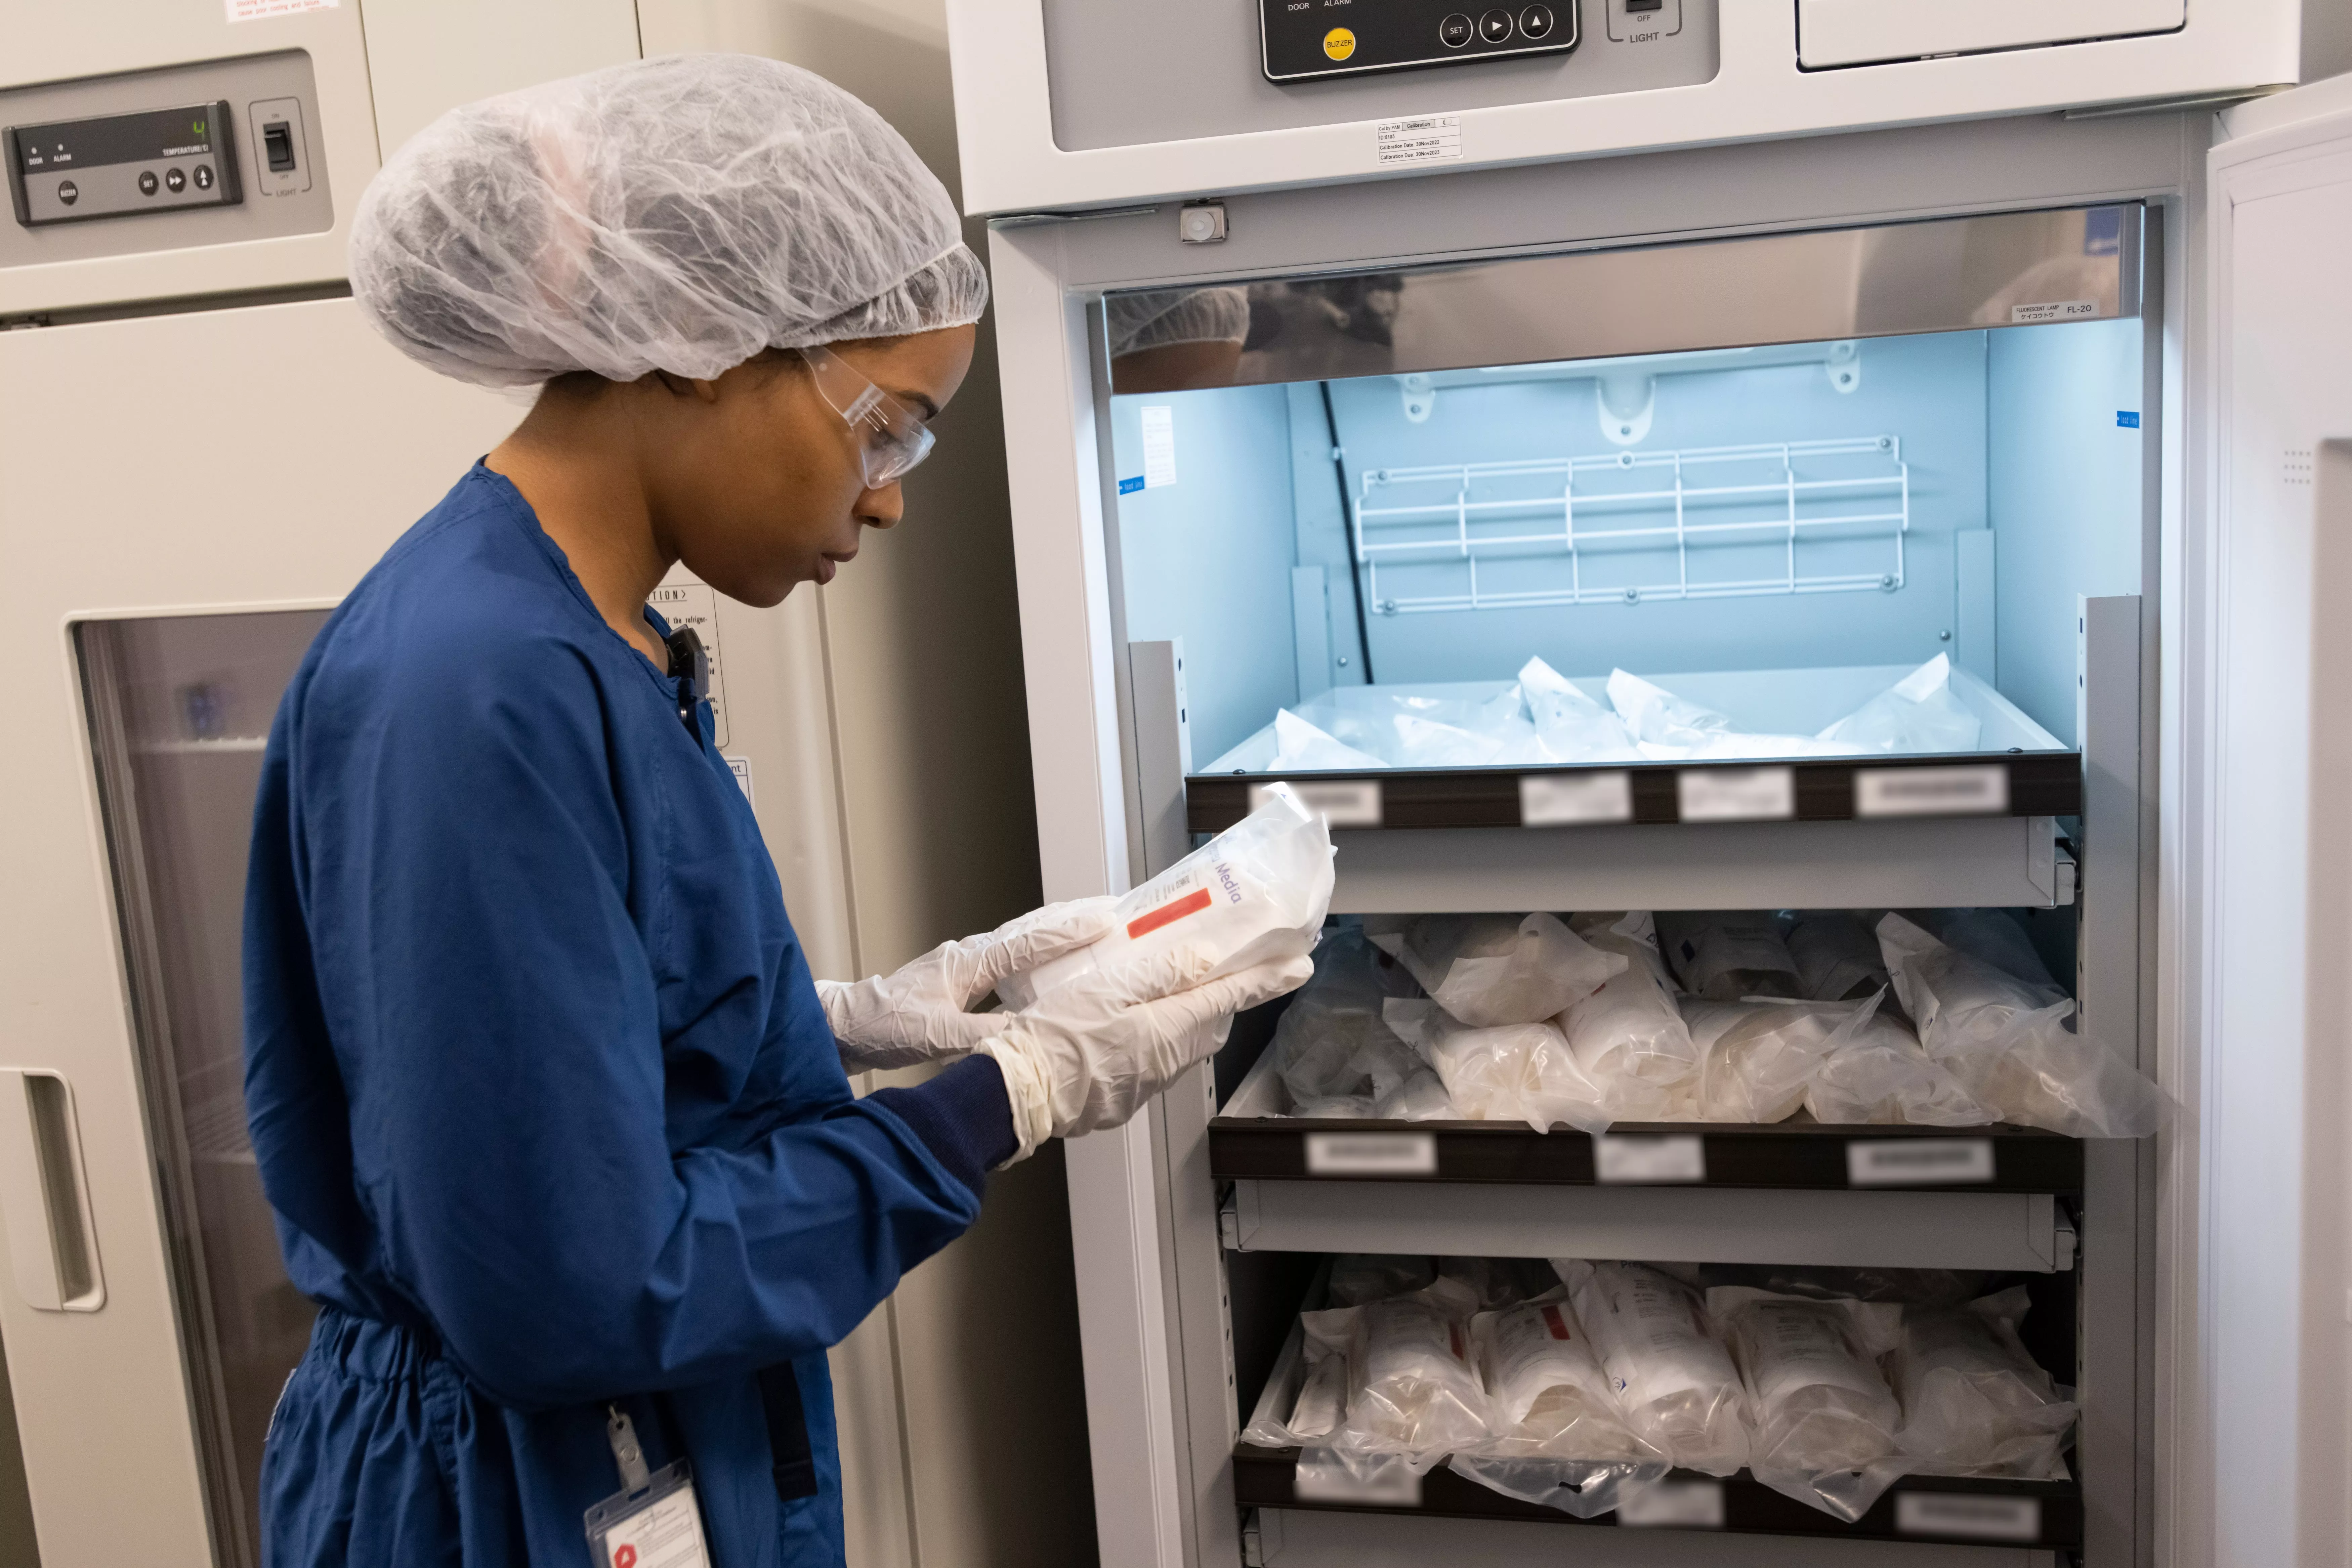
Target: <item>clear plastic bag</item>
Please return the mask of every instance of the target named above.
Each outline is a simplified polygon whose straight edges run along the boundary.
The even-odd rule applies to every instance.
[[[1696,1292],[1655,1268],[1640,1264],[1555,1259],[1554,1266],[1569,1288],[1578,1321],[1590,1335],[1630,1430],[1680,1466],[1719,1476],[1728,1476],[1748,1463],[1750,1447],[1745,1394],[1729,1353],[1714,1336]]]
[[[1479,1028],[1461,1024],[1428,999],[1388,1001],[1383,1016],[1391,1029],[1416,1047],[1435,1071],[1456,1114],[1472,1121],[1525,1121],[1538,1131],[1547,1131],[1557,1121],[1588,1132],[1604,1131],[1612,1121],[1600,1089],[1580,1068],[1559,1029],[1546,1022]]]
[[[1637,742],[1678,747],[1698,747],[1731,731],[1730,719],[1675,695],[1619,668],[1611,671],[1606,689],[1612,709]]]
[[[2030,984],[2063,989],[2044,963],[2028,933],[2011,912],[1999,909],[1964,908],[1895,911],[1939,941]]]
[[[1905,1415],[1898,1442],[1926,1473],[1997,1475],[2042,1479],[2052,1475],[2079,1408],[2061,1396],[2053,1380],[2028,1354],[2016,1331],[2031,1307],[2026,1288],[2020,1286],[1955,1309],[1910,1312],[1895,1363],[1895,1383]]]
[[[1863,1002],[1837,1028],[1804,1091],[1804,1107],[1817,1121],[1831,1124],[1915,1124],[1942,1126],[1982,1125],[1997,1119],[1947,1069],[1928,1057],[1909,1029],[1885,1014],[1884,988]]]
[[[1059,984],[1103,966],[1133,963],[1174,949],[1189,947],[1214,958],[1202,980],[1240,972],[1270,960],[1307,954],[1315,946],[1334,889],[1333,851],[1322,816],[1307,808],[1286,784],[1274,784],[1265,805],[1119,900],[1111,931],[1087,946],[999,984],[996,994],[1016,1011]]]
[[[1859,1005],[1841,1002],[1711,1001],[1685,997],[1680,1006],[1701,1058],[1697,1113],[1704,1120],[1753,1123],[1777,1122],[1799,1110],[1817,1070],[1834,1047],[1837,1030],[1849,1020]]]
[[[1381,758],[1345,743],[1289,710],[1278,710],[1275,721],[1276,751],[1270,768],[1276,772],[1308,771],[1361,771],[1384,769],[1389,764]]]
[[[1505,914],[1424,915],[1398,929],[1368,924],[1370,939],[1397,958],[1444,1010],[1463,1023],[1480,1027],[1530,1023],[1550,1018],[1599,988],[1626,964],[1622,956],[1594,949],[1552,914],[1537,912],[1519,917]]]
[[[1341,925],[1329,931],[1315,953],[1316,973],[1285,1009],[1269,1048],[1298,1116],[1372,1117],[1382,1099],[1395,1095],[1423,1067],[1418,1056],[1381,1018],[1384,1002],[1414,992],[1410,977],[1373,949],[1358,931]]]
[[[1460,1283],[1442,1278],[1412,1296],[1362,1306],[1301,1314],[1307,1338],[1345,1351],[1354,1370],[1346,1422],[1332,1447],[1353,1453],[1402,1455],[1418,1474],[1458,1447],[1475,1444],[1486,1436],[1486,1395],[1469,1359],[1468,1323],[1476,1305],[1473,1292]]]
[[[1802,991],[1798,970],[1778,916],[1765,912],[1716,911],[1660,911],[1656,917],[1659,949],[1688,993],[1709,1000],[1728,1001],[1751,996],[1801,997]]]
[[[1670,1468],[1667,1457],[1629,1429],[1591,1344],[1577,1323],[1564,1288],[1556,1288],[1530,1303],[1474,1318],[1472,1337],[1488,1393],[1491,1435],[1475,1453],[1456,1452],[1450,1468],[1497,1492],[1589,1519],[1612,1510],[1625,1483],[1659,1479]]]
[[[1438,1259],[1438,1274],[1470,1289],[1479,1310],[1495,1310],[1517,1305],[1559,1289],[1558,1278],[1541,1259],[1448,1257]]]
[[[1945,943],[1899,914],[1888,914],[1877,930],[1896,994],[1917,1024],[1922,1045],[1980,1102],[2007,1121],[2079,1137],[2137,1138],[2153,1132],[2169,1115],[2170,1102],[2157,1087],[2102,1044],[2064,1028],[2075,1005],[2053,985],[2035,984]]]
[[[1624,721],[1538,658],[1531,658],[1518,673],[1518,685],[1537,738],[1559,762],[1577,763],[1642,760],[1642,754]]]
[[[1954,752],[1976,750],[1981,721],[1950,689],[1950,660],[1940,653],[1854,711],[1821,731],[1819,740],[1853,744],[1873,752]]]
[[[1405,1296],[1427,1288],[1437,1277],[1433,1259],[1422,1256],[1348,1254],[1335,1256],[1325,1293],[1332,1306],[1361,1305]]]
[[[1699,1054],[1674,998],[1655,943],[1650,916],[1637,912],[1580,916],[1574,926],[1593,947],[1628,959],[1627,966],[1591,995],[1572,1005],[1559,1020],[1578,1065],[1601,1092],[1602,1105],[1618,1120],[1664,1120],[1680,1088],[1696,1080]]]
[[[1885,986],[1889,978],[1870,925],[1853,912],[1843,910],[1796,911],[1790,918],[1786,942],[1796,969],[1800,994],[1817,1000],[1859,1000]]]
[[[1759,1481],[1850,1522],[1857,1520],[1908,1467],[1895,1438],[1902,1411],[1878,1364],[1901,1341],[1902,1309],[1893,1304],[1795,1297],[1739,1287],[1719,1287],[1707,1292],[1707,1311],[1729,1340],[1742,1375],[1755,1429],[1750,1470]]]

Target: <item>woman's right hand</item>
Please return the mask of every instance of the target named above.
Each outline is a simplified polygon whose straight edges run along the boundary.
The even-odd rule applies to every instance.
[[[997,1059],[1003,1076],[1024,1159],[1047,1138],[1070,1136],[1121,1124],[1180,1074],[1223,1046],[1233,1015],[1297,988],[1313,975],[1312,961],[1305,955],[1268,962],[1237,973],[1203,980],[1215,963],[1213,955],[1181,946],[1148,960],[1092,970],[1056,986],[1019,1013],[1000,1015],[1004,1027],[977,1048]]]

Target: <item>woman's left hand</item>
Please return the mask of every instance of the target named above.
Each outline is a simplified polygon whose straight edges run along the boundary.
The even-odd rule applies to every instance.
[[[945,943],[890,974],[851,983],[818,980],[815,984],[847,1072],[898,1068],[967,1053],[1004,1027],[1003,1017],[970,1011],[1008,976],[1039,967],[1098,939],[1111,928],[1117,899],[1099,897],[1052,904],[1030,912],[988,933]]]

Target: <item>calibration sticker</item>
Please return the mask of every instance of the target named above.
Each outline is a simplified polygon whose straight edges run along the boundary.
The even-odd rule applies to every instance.
[[[1431,116],[1380,123],[1376,125],[1375,165],[1380,166],[1437,161],[1459,160],[1464,157],[1460,116]]]

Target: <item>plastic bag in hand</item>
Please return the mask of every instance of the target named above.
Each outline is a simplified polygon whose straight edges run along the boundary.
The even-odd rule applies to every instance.
[[[1555,1259],[1554,1266],[1569,1288],[1577,1319],[1591,1340],[1630,1430],[1680,1466],[1719,1476],[1728,1476],[1748,1463],[1750,1447],[1744,1391],[1729,1353],[1712,1333],[1697,1294],[1664,1272],[1641,1264]]]
[[[1900,1338],[1902,1309],[1895,1304],[1786,1296],[1743,1287],[1720,1287],[1707,1292],[1708,1313],[1729,1339],[1743,1377],[1755,1428],[1750,1468],[1757,1480],[1852,1523],[1907,1468],[1895,1438],[1901,1408],[1879,1369],[1879,1359],[1894,1350]]]
[[[1486,1436],[1485,1394],[1468,1359],[1468,1321],[1476,1305],[1469,1289],[1443,1278],[1410,1297],[1363,1306],[1301,1314],[1307,1338],[1347,1349],[1352,1369],[1348,1419],[1333,1447],[1359,1453],[1402,1454],[1417,1472],[1425,1470],[1458,1447],[1475,1443]]]
[[[1884,989],[1866,999],[1838,1026],[1803,1093],[1806,1110],[1818,1121],[1830,1124],[1902,1123],[1943,1126],[1981,1125],[1996,1120],[1995,1113],[1977,1101],[1950,1072],[1927,1056],[1909,1029],[1883,1011]]]
[[[1456,1114],[1475,1121],[1525,1121],[1538,1131],[1546,1131],[1558,1121],[1588,1132],[1604,1131],[1612,1120],[1598,1089],[1578,1066],[1560,1030],[1547,1022],[1480,1028],[1465,1026],[1426,999],[1388,1001],[1382,1014],[1391,1027],[1418,1048],[1435,1071]]]
[[[1381,1019],[1382,1005],[1391,997],[1411,995],[1415,989],[1409,976],[1373,949],[1358,931],[1341,925],[1329,931],[1315,953],[1316,975],[1285,1009],[1269,1048],[1298,1115],[1360,1117],[1376,1116],[1379,1100],[1397,1092],[1423,1065],[1412,1048]]]
[[[1905,1421],[1897,1435],[1904,1450],[1927,1473],[2004,1475],[2030,1479],[2049,1478],[2077,1414],[2077,1405],[2061,1399],[2050,1375],[2031,1359],[2016,1331],[2030,1307],[2027,1289],[2020,1285],[1958,1309],[1911,1311],[1895,1365]]]
[[[1832,1048],[1837,1029],[1849,1020],[1859,1005],[1847,1003],[1754,1001],[1713,1002],[1685,997],[1680,1006],[1701,1057],[1697,1114],[1709,1121],[1762,1123],[1780,1121],[1797,1111],[1817,1070]]]
[[[1016,1011],[1088,971],[1141,963],[1165,952],[1183,951],[1209,956],[1204,979],[1222,977],[1273,961],[1306,955],[1314,946],[1334,889],[1333,849],[1322,816],[1306,806],[1286,784],[1274,784],[1263,805],[1171,868],[1118,900],[1112,930],[1087,947],[998,984],[998,995]]]
[[[1664,1120],[1688,1086],[1695,1085],[1699,1054],[1675,1001],[1654,942],[1654,926],[1648,913],[1579,915],[1574,927],[1594,947],[1628,959],[1627,967],[1563,1015],[1560,1023],[1578,1064],[1601,1091],[1602,1102],[1617,1120]]]
[[[1821,731],[1819,740],[1853,744],[1873,752],[1951,752],[1976,750],[1981,721],[1950,689],[1950,660],[1940,653],[1854,711]]]
[[[1800,994],[1816,1000],[1859,1000],[1885,986],[1889,981],[1874,934],[1863,918],[1845,910],[1801,910],[1791,917],[1785,941],[1797,971]]]
[[[1691,911],[1661,911],[1655,916],[1660,950],[1689,994],[1712,1000],[1727,1001],[1751,996],[1800,997],[1802,994],[1799,973],[1778,917],[1769,913]]]
[[[1643,755],[1624,721],[1538,658],[1531,658],[1518,673],[1518,688],[1527,707],[1535,733],[1545,749],[1560,762],[1574,763],[1642,760]]]
[[[2036,984],[1949,946],[1899,914],[1888,914],[1877,930],[1897,996],[1917,1024],[1922,1045],[1979,1101],[2008,1121],[2079,1137],[2139,1138],[2154,1131],[2169,1116],[2169,1102],[2158,1089],[2102,1044],[2064,1028],[2075,1005],[2053,985]]]
[[[1518,918],[1505,914],[1424,915],[1398,930],[1366,925],[1370,940],[1394,955],[1445,1012],[1465,1024],[1480,1027],[1535,1022],[1552,1017],[1592,992],[1626,966],[1623,957],[1592,948],[1550,913],[1536,912]]]

